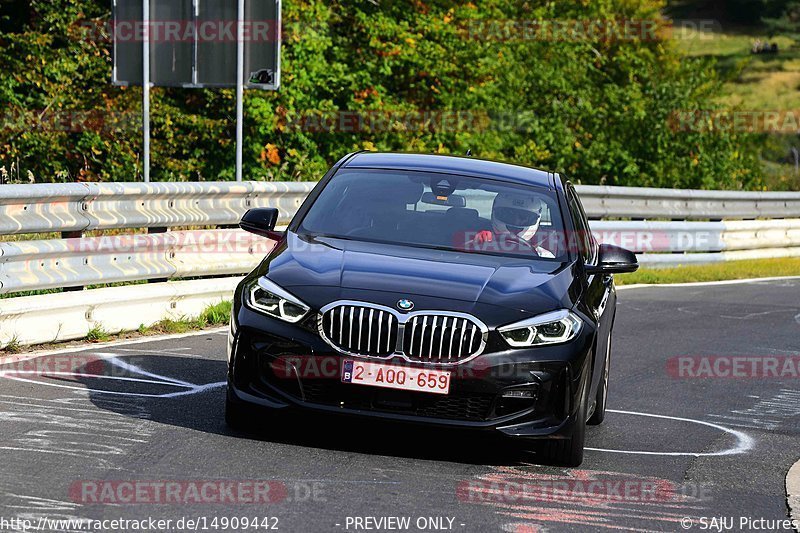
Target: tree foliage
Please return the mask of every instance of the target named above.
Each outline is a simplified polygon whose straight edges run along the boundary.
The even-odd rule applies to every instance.
[[[793,1],[791,2],[782,2],[780,15],[775,17],[763,17],[762,21],[770,37],[777,35],[783,35],[788,36],[796,41],[800,39],[800,2]]]
[[[534,21],[655,21],[661,26],[661,3],[655,0],[594,0],[590,2],[407,0],[284,0],[283,86],[278,93],[246,93],[245,172],[246,179],[317,180],[329,165],[349,151],[371,149],[463,154],[469,148],[476,156],[559,170],[584,183],[670,187],[751,188],[759,185],[757,161],[745,136],[721,132],[678,132],[671,128],[671,117],[679,110],[709,109],[720,84],[710,64],[681,56],[669,40],[661,38],[590,38],[529,32]],[[0,0],[4,12],[0,42],[0,101],[6,122],[0,134],[0,165],[30,171],[39,181],[64,180],[131,181],[139,176],[141,89],[112,87],[110,46],[87,29],[109,21],[108,0]],[[232,91],[159,89],[153,89],[153,177],[159,180],[205,180],[234,178],[234,96]],[[352,126],[355,115],[365,117],[360,128]]]

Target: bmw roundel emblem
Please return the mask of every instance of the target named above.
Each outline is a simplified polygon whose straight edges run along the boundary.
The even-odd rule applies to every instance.
[[[413,301],[407,299],[403,299],[399,301],[398,300],[397,306],[400,310],[405,311],[409,311],[413,309],[415,305]]]

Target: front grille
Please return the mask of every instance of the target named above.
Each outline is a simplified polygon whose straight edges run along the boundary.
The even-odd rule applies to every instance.
[[[394,354],[400,355],[409,361],[436,364],[456,364],[479,355],[485,347],[487,328],[476,319],[468,315],[458,313],[427,311],[405,315],[389,308],[347,301],[333,304],[323,309],[319,319],[319,330],[325,340],[337,350],[346,354],[383,358],[387,358]]]
[[[375,357],[386,357],[394,353],[397,343],[398,329],[398,320],[393,314],[387,311],[363,306],[351,305],[340,305],[326,312],[322,315],[320,328],[325,338],[337,348],[347,353]]]
[[[404,352],[408,358],[415,361],[440,363],[457,362],[471,357],[481,350],[483,342],[482,333],[479,326],[469,319],[452,316],[426,315],[416,315],[405,326],[405,332],[403,346]]]

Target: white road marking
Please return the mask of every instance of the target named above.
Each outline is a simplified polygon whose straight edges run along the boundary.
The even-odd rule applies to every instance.
[[[134,447],[149,441],[153,428],[142,402],[121,401],[103,398],[102,404],[114,406],[114,411],[96,408],[92,411],[75,408],[85,402],[84,398],[61,398],[49,400],[40,399],[18,402],[14,396],[0,394],[0,426],[9,422],[24,424],[33,428],[25,433],[8,435],[9,439],[1,443],[0,449],[14,453],[4,455],[17,461],[20,453],[36,454],[40,457],[54,457],[53,461],[63,460],[58,456],[74,457],[91,467],[95,466],[107,470],[124,470],[121,459],[129,454]],[[61,464],[43,462],[49,459],[37,459],[43,464]]]
[[[134,373],[179,385],[186,387],[196,387],[196,385],[191,383],[149,372],[136,366],[121,360],[114,353],[103,353],[97,354],[107,359],[108,362],[124,370]]]
[[[161,398],[172,398],[196,394],[210,390],[221,388],[226,386],[228,382],[222,381],[224,382],[219,382],[206,384],[201,386],[197,386],[193,389],[185,391],[177,392],[159,396]]]
[[[115,353],[98,353],[97,355],[112,364],[124,369],[154,379],[148,380],[115,376],[102,376],[63,372],[51,374],[58,375],[146,383],[185,388],[187,390],[164,394],[151,394],[102,390],[31,380],[12,375],[21,373],[12,371],[0,372],[0,377],[13,380],[91,393],[120,396],[150,398],[172,398],[196,394],[225,386],[227,382],[220,382],[197,385],[184,381],[150,372],[120,360]],[[737,439],[736,446],[717,452],[663,452],[607,449],[586,447],[587,450],[614,453],[642,455],[671,456],[720,456],[742,454],[751,450],[754,445],[753,439],[745,433],[716,424],[698,420],[672,416],[628,411],[608,410],[608,412],[626,415],[649,417],[685,422],[707,426],[732,435]]]
[[[7,404],[16,407],[41,408],[48,407],[45,405],[38,404],[32,403],[28,403],[24,401],[13,401],[0,399],[0,404]],[[86,409],[67,407],[59,406],[58,408],[61,410],[75,411],[85,413],[90,413],[94,414],[97,412],[96,408],[86,408]],[[7,396],[3,396],[3,398],[14,398]],[[27,400],[27,398],[20,398],[20,400]]]
[[[151,380],[118,376],[109,376],[93,374],[85,374],[77,372],[54,372],[20,371],[13,370],[5,371],[0,371],[0,377],[16,381],[91,393],[130,397],[155,398],[172,398],[196,394],[225,386],[227,382],[218,382],[199,385],[147,371],[135,365],[130,364],[119,359],[115,353],[98,353],[97,356],[102,358],[111,364],[119,367],[129,372],[152,378]],[[149,394],[143,393],[114,391],[67,385],[23,378],[18,375],[31,375],[52,376],[79,377],[117,381],[134,382],[182,388],[186,390],[163,394]]]
[[[73,411],[79,413],[78,416],[82,413],[89,413],[96,417],[98,413],[97,409],[87,398],[73,397],[50,399],[33,398],[24,396],[4,395],[0,395],[0,404],[7,404],[15,408],[22,406],[26,407],[26,412],[36,411],[38,409],[56,409],[60,411]],[[109,407],[113,406],[118,409],[131,408],[137,408],[137,406],[128,402],[107,400],[103,404]],[[137,414],[130,412],[124,414],[113,411],[103,410],[103,414],[123,417]],[[84,404],[79,402],[86,402],[85,406],[92,405],[91,408],[84,408],[76,407]],[[140,410],[139,415],[143,415],[147,414],[145,410]],[[0,410],[0,418],[5,411]]]
[[[128,348],[114,347],[115,352],[123,352],[140,355],[156,356],[161,355],[172,355],[179,356],[183,358],[208,359],[213,359],[217,356],[213,354],[201,354],[186,352],[190,348],[182,349],[157,349],[159,350],[136,348]]]
[[[586,450],[625,454],[667,456],[688,456],[699,457],[722,456],[742,454],[746,453],[753,449],[754,445],[754,440],[748,435],[742,432],[709,422],[686,418],[646,413],[608,409],[608,412],[629,415],[655,418],[686,422],[710,427],[734,436],[737,440],[736,445],[728,449],[716,452],[664,452],[621,450],[585,447]]]
[[[757,316],[761,316],[778,313],[782,313],[788,311],[785,309],[777,309],[779,310],[774,310],[759,312],[748,313],[748,314],[738,316],[728,315],[720,315],[721,318],[735,319],[740,320],[745,320],[750,319]]]
[[[207,335],[227,336],[228,332],[228,325],[223,327],[184,333],[144,337],[133,339],[112,341],[105,343],[88,344],[80,346],[73,346],[65,348],[36,352],[30,354],[6,356],[0,357],[0,365],[5,364],[7,360],[14,361],[24,361],[50,355],[59,355],[71,353],[82,352],[94,349],[100,349],[121,346],[160,342]]]
[[[52,355],[59,355],[55,353],[43,352],[42,353],[15,355],[0,357],[0,366],[22,363],[38,359]],[[88,351],[84,349],[77,351],[73,350],[69,351],[64,351],[63,354],[83,352]],[[102,357],[100,353],[90,353],[90,355],[95,355],[98,359]]]
[[[25,371],[12,370],[8,371],[0,371],[0,377],[6,377],[10,378],[21,375],[31,375],[43,377],[57,376],[96,379],[111,379],[119,381],[123,381],[168,386],[186,388],[192,388],[196,385],[186,385],[178,383],[143,379],[123,377],[121,376],[106,376],[95,374],[88,374],[76,372],[55,372]]]
[[[707,415],[727,424],[735,426],[774,431],[791,420],[800,415],[800,391],[789,389],[781,389],[777,394],[771,397],[762,399],[755,397],[759,401],[747,409],[737,409],[728,414],[710,414]]]
[[[4,378],[16,381],[74,390],[98,394],[133,397],[152,398],[159,398],[164,399],[196,394],[217,388],[221,388],[226,385],[226,382],[211,383],[203,385],[195,385],[186,390],[173,393],[161,394],[152,394],[112,391],[64,385],[10,376],[3,376]],[[118,378],[111,376],[106,376],[103,378],[113,380]],[[169,383],[161,383],[164,385],[169,385]]]
[[[47,511],[72,510],[77,510],[82,506],[72,502],[43,498],[35,496],[22,495],[14,494],[6,492],[3,496],[9,500],[22,500],[23,505],[5,504],[4,507],[10,509],[22,509],[28,511],[32,509]]]

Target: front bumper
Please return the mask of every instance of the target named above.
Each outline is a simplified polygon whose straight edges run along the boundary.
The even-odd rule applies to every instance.
[[[424,367],[450,371],[452,375],[450,393],[446,396],[418,392],[400,391],[341,383],[341,367],[344,361],[360,358],[339,354],[318,336],[315,315],[295,325],[274,320],[238,304],[232,316],[228,360],[228,387],[233,400],[271,409],[286,410],[307,410],[386,419],[437,426],[495,430],[510,436],[541,438],[567,438],[571,435],[581,395],[590,376],[594,327],[584,327],[577,339],[563,345],[525,349],[509,349],[496,333],[492,332],[485,352],[477,358],[460,365],[446,367],[406,362],[400,358],[381,360],[366,357],[362,360],[402,366]],[[510,391],[524,391],[525,397],[504,397]]]

